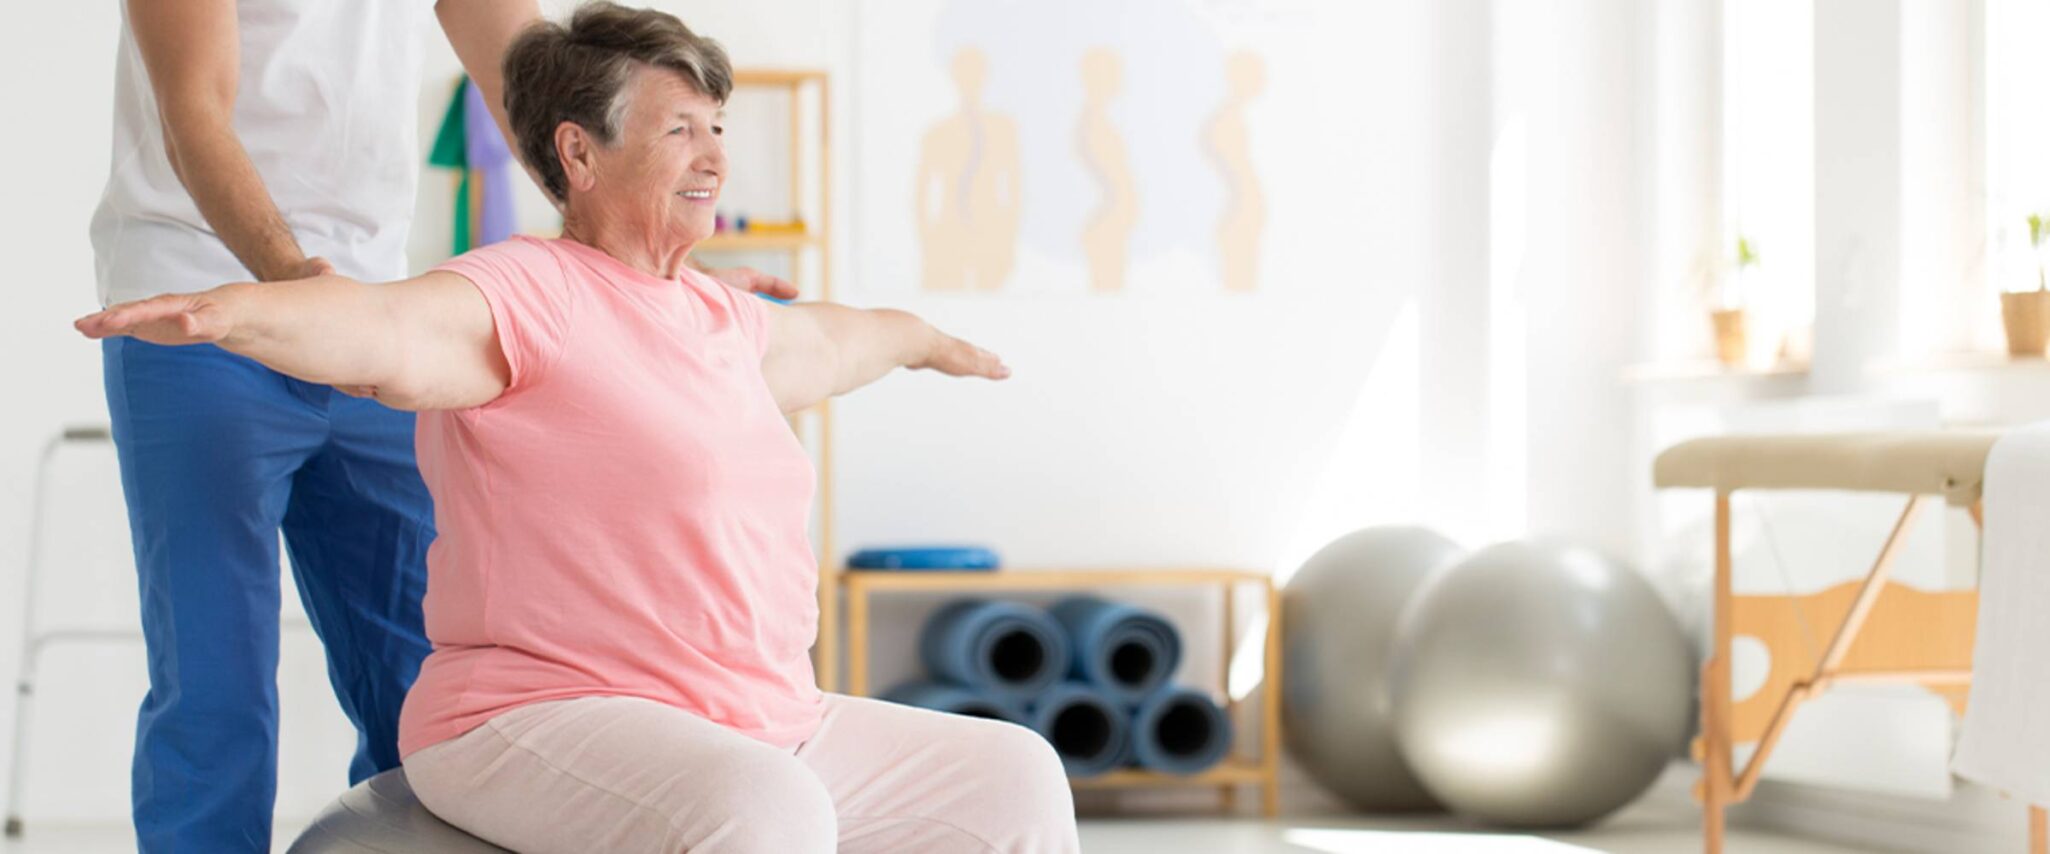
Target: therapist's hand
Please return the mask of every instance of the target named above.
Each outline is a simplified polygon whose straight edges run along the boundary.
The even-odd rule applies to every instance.
[[[316,256],[307,258],[290,268],[281,271],[273,278],[265,281],[288,281],[306,279],[335,274],[335,267],[324,258]]]
[[[800,292],[793,284],[781,278],[747,267],[718,268],[703,268],[704,272],[725,284],[744,291],[789,300],[798,298]]]
[[[152,343],[166,345],[184,345],[218,342],[229,334],[233,325],[217,289],[209,292],[164,295],[142,300],[118,304],[75,321],[74,327],[89,338],[98,339],[116,336],[129,336]]]

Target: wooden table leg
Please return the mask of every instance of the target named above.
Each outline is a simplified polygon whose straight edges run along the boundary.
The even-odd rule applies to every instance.
[[[1730,666],[1733,596],[1732,591],[1731,506],[1729,493],[1718,491],[1715,501],[1715,570],[1712,622],[1712,643],[1707,664],[1703,670],[1701,729],[1703,776],[1701,783],[1704,847],[1707,854],[1722,854],[1725,834],[1725,814],[1733,790],[1730,703],[1731,679]]]
[[[2046,813],[2043,807],[2032,805],[2029,809],[2029,854],[2050,854],[2050,824],[2046,824]]]

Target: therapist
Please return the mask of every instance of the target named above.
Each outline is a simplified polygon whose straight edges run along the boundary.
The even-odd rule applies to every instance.
[[[269,852],[276,781],[280,588],[279,535],[282,530],[297,592],[325,648],[330,681],[359,738],[349,774],[352,783],[399,764],[395,734],[401,703],[429,649],[421,624],[425,552],[434,535],[432,509],[414,460],[414,416],[283,375],[215,347],[168,348],[120,337],[103,343],[105,383],[135,550],[150,686],[139,712],[132,780],[133,816],[141,852]],[[249,279],[280,282],[331,271],[370,282],[403,279],[421,151],[417,136],[423,38],[432,13],[503,130],[500,60],[508,43],[540,13],[532,0],[127,0],[117,62],[112,170],[91,227],[101,305]],[[744,269],[711,272],[735,287],[794,297],[788,283]]]

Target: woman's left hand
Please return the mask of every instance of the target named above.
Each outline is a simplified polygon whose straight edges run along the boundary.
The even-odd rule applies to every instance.
[[[961,377],[971,376],[997,380],[1006,379],[1010,374],[1010,369],[993,353],[961,339],[938,332],[925,360],[908,367],[934,370],[950,376]]]

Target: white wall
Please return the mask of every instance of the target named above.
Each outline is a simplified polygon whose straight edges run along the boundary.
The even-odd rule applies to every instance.
[[[955,103],[934,21],[975,8],[998,20],[1024,6],[888,2],[860,7],[852,239],[858,250],[849,300],[900,305],[1004,354],[1017,375],[994,387],[921,376],[892,378],[840,404],[837,511],[846,548],[917,540],[991,543],[1016,567],[1222,565],[1285,573],[1338,533],[1374,522],[1423,521],[1446,524],[1471,539],[1490,535],[1487,287],[1488,4],[1304,4],[1176,29],[1177,37],[1260,51],[1268,63],[1268,86],[1254,108],[1252,143],[1271,211],[1257,293],[1222,294],[1201,250],[1136,255],[1127,294],[1089,295],[1058,221],[1092,201],[1060,194],[1063,178],[1027,179],[1026,216],[1056,223],[1027,235],[1016,276],[1002,295],[920,293],[916,241],[908,223],[918,138]],[[1082,46],[1124,38],[1116,16],[1062,15],[1058,44],[1020,43],[1043,63],[992,67],[992,109],[1034,110],[1039,104],[1003,104],[999,75],[1027,75],[1053,100],[1073,99],[1072,57]],[[878,604],[874,683],[883,687],[916,672],[908,655],[917,624],[938,599],[906,597]],[[1199,595],[1140,597],[1176,618],[1192,641],[1184,680],[1219,689],[1215,605]],[[1205,205],[1208,173],[1189,174],[1186,186],[1141,185],[1142,220],[1172,205]],[[1071,117],[1034,116],[1056,140],[1069,136]],[[1188,4],[1138,4],[1168,18]],[[1208,71],[1196,49],[1189,74]]]
[[[1901,26],[1900,3],[1817,0],[1814,4],[1815,64],[1814,122],[1816,355],[1811,373],[1815,392],[1853,393],[1867,387],[1865,372],[1874,357],[1898,352],[1901,225]]]
[[[1270,3],[1256,16],[1211,20],[1236,43],[1266,48],[1271,66],[1253,141],[1271,197],[1263,292],[1245,297],[1182,293],[1172,263],[1135,273],[1134,293],[1110,298],[1072,293],[1072,271],[1038,261],[1025,292],[998,298],[924,295],[907,286],[918,267],[900,238],[910,208],[886,155],[948,106],[943,67],[929,62],[929,32],[884,27],[903,7],[813,0],[733,4],[659,3],[725,43],[739,65],[821,66],[834,73],[839,292],[850,303],[901,305],[1006,354],[1018,375],[1001,387],[897,376],[846,401],[840,410],[837,506],[844,548],[912,539],[991,542],[1016,565],[1220,564],[1284,572],[1338,533],[1370,523],[1439,524],[1473,546],[1531,531],[1575,538],[1636,558],[1641,467],[1628,453],[1638,429],[1617,375],[1646,350],[1639,293],[1650,276],[1651,76],[1651,14],[1623,0]],[[0,422],[0,584],[19,584],[31,468],[37,443],[64,422],[103,420],[96,352],[65,326],[93,306],[85,223],[104,174],[115,13],[101,4],[39,4],[22,8],[10,32],[38,34],[0,55],[11,80],[63,81],[7,89],[7,114],[34,120],[5,143],[24,186],[3,233],[21,263],[19,300],[0,327],[13,394]],[[52,654],[28,818],[123,818],[131,713],[142,692],[139,647]],[[47,601],[83,604],[83,617],[133,621],[112,463],[103,452],[64,460],[65,516],[53,525],[53,552],[70,560]],[[350,737],[327,692],[317,645],[303,632],[287,636],[281,816],[307,815],[340,786]],[[438,259],[446,240],[448,178],[425,174],[412,254],[417,266]],[[900,627],[878,639],[878,682],[906,674],[902,653],[925,601],[906,600],[878,615]],[[457,68],[444,46],[433,49],[418,109],[428,138]],[[1210,602],[1171,595],[1155,602],[1205,637]],[[544,232],[552,222],[537,193],[524,189],[523,225]],[[0,677],[12,674],[14,616],[0,612]],[[1209,675],[1222,663],[1214,644],[1197,645],[1187,672]],[[916,78],[908,59],[932,65],[933,79]]]

